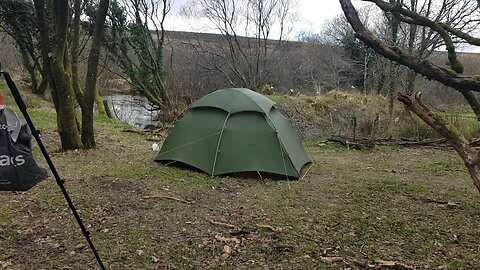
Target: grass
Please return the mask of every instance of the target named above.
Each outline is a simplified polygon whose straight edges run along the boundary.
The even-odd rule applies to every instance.
[[[155,155],[150,149],[152,135],[121,132],[125,125],[105,118],[96,118],[98,149],[58,152],[59,141],[55,131],[53,110],[44,108],[30,110],[34,120],[43,132],[43,137],[74,201],[82,216],[103,259],[111,269],[336,269],[354,267],[354,261],[371,262],[379,259],[395,261],[421,269],[444,267],[451,269],[480,269],[480,256],[478,250],[480,207],[477,193],[463,167],[461,160],[451,151],[383,147],[370,151],[356,151],[308,142],[308,146],[315,159],[315,164],[303,180],[292,182],[229,177],[210,177],[202,173],[160,165],[152,161]],[[0,193],[0,269],[95,269],[95,262],[55,182],[51,179],[25,193]],[[321,257],[340,256],[346,258],[343,262],[327,263]],[[459,203],[460,207],[449,207],[431,200]],[[231,228],[214,225],[211,221],[235,225]],[[44,162],[35,148],[36,159],[45,166]],[[180,200],[164,199],[168,196]]]
[[[353,120],[356,120],[356,136],[371,138],[401,138],[422,139],[441,138],[436,132],[414,115],[407,112],[399,102],[395,102],[391,116],[389,110],[389,103],[386,98],[379,96],[368,96],[338,92],[332,92],[324,95],[310,96],[301,95],[297,96],[275,95],[270,96],[279,106],[282,112],[289,116],[295,126],[300,130],[303,137],[310,140],[328,139],[332,135],[339,135],[353,137]],[[470,112],[461,112],[441,111],[433,110],[443,119],[446,124],[455,128],[467,138],[480,137],[480,126],[474,114]]]

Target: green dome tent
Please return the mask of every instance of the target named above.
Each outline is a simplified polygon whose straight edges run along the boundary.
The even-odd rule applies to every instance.
[[[299,178],[302,167],[312,161],[306,153],[298,136],[288,120],[274,107],[275,103],[266,97],[249,89],[239,88],[218,90],[201,98],[192,104],[187,114],[172,129],[155,160],[164,162],[175,161],[181,162],[199,169],[213,176],[237,172],[263,172],[284,175],[288,178]]]

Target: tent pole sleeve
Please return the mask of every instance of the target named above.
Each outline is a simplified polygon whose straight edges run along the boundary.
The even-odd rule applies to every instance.
[[[226,125],[227,122],[230,116],[230,112],[229,112],[226,117],[221,130],[217,144],[216,150],[215,151],[215,155],[213,164],[212,171],[211,175],[213,176],[215,171],[216,163],[219,151],[219,149],[221,141]]]
[[[55,167],[53,162],[50,157],[30,116],[27,111],[27,108],[14,82],[8,72],[4,71],[0,71],[0,72],[4,77],[15,101],[18,107],[22,113],[41,151],[47,162],[49,167],[53,174],[55,179],[63,194],[65,199],[75,218],[95,257],[98,264],[101,269],[106,269],[90,237],[90,233],[89,232],[84,225],[82,220],[71,199],[64,185],[64,180],[62,180]]]

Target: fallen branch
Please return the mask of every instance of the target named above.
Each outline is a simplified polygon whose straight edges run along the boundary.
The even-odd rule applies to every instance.
[[[354,141],[353,142],[353,138],[338,136],[333,136],[326,141],[328,143],[335,143],[343,145],[343,146],[358,149],[363,149],[367,148],[370,149],[377,145],[395,146],[414,147],[451,147],[451,146],[446,139],[430,139],[418,140],[403,138],[391,138],[379,139],[359,138]]]
[[[123,129],[123,132],[131,133],[140,134],[151,133],[151,130],[147,130],[131,129]]]
[[[341,262],[345,259],[343,257],[335,256],[321,256],[319,257],[322,262],[331,263]]]
[[[235,229],[236,227],[236,226],[231,224],[210,220],[209,222],[213,225],[227,228],[231,229]]]
[[[348,148],[351,148],[359,150],[368,149],[373,149],[375,145],[374,145],[373,141],[367,140],[356,140],[352,138],[343,137],[337,136],[332,136],[331,138],[327,140],[327,142],[340,144]]]

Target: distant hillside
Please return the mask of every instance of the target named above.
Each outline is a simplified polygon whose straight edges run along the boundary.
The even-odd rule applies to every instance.
[[[221,42],[225,39],[222,34],[206,33],[195,32],[177,31],[165,31],[165,35],[167,39],[176,40],[190,40],[197,39],[205,41],[210,41]],[[292,46],[303,46],[305,42],[292,41],[282,40],[282,43],[286,43]],[[239,39],[243,41],[247,40],[254,41],[255,39],[250,37],[238,36]],[[269,39],[268,42],[273,45],[278,43],[278,40]],[[155,31],[151,31],[152,34],[155,35]]]
[[[227,56],[206,54],[207,49],[214,53],[227,51],[228,45],[225,41],[225,37],[219,34],[176,31],[166,31],[166,41],[164,55],[164,63],[168,87],[174,99],[185,99],[190,100],[217,89],[234,86],[242,86],[242,83],[222,58]],[[324,93],[335,90],[359,91],[353,87],[353,76],[346,70],[362,63],[354,63],[345,56],[341,48],[334,46],[295,41],[281,41],[281,52],[275,54],[274,58],[264,60],[271,62],[273,66],[267,73],[268,77],[259,91],[288,93]],[[425,100],[435,105],[463,105],[465,102],[460,94],[436,82],[429,81],[417,76],[417,88],[424,93]],[[9,70],[16,76],[21,75],[23,71],[21,61],[13,40],[4,34],[0,33],[0,61],[5,69]],[[108,63],[103,67],[99,84],[99,88],[114,92],[128,91],[129,87],[125,80],[118,78],[119,69]],[[465,68],[465,75],[480,74],[480,53],[459,52],[458,56]],[[447,67],[447,57],[445,52],[435,52],[430,59],[438,65]],[[238,37],[238,42],[243,46],[250,46],[255,40],[249,37]],[[273,50],[280,44],[275,40],[267,40],[268,50]],[[377,93],[373,85],[366,93],[373,94]],[[399,82],[397,91],[401,91],[403,82]],[[385,72],[381,68],[373,71],[378,73]],[[239,64],[238,68],[241,70],[247,68]],[[87,54],[80,58],[85,62]],[[360,65],[356,69],[363,70]]]

